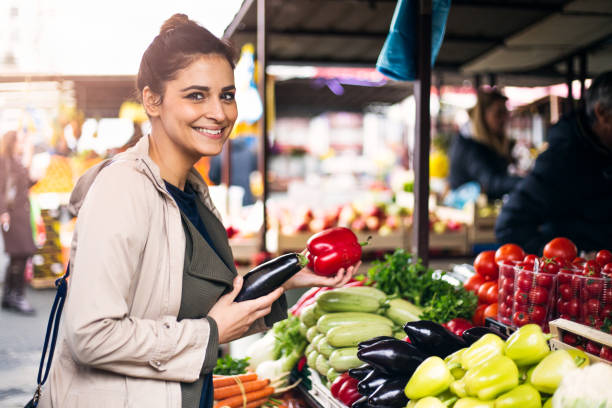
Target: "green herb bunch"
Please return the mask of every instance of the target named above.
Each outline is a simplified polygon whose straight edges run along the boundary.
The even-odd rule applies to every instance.
[[[249,364],[248,362],[249,358],[239,359],[235,359],[228,355],[218,359],[216,366],[213,371],[214,374],[223,375],[238,375],[246,373],[246,369]]]
[[[275,337],[275,341],[273,350],[274,358],[279,359],[282,357],[291,355],[295,351],[301,353],[307,344],[307,339],[300,333],[299,328],[300,321],[297,317],[290,314],[287,319],[275,323],[272,329]]]

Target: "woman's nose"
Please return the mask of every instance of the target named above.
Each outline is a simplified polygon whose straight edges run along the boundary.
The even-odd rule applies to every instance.
[[[207,106],[206,116],[219,122],[225,120],[226,114],[222,102],[217,100],[212,100]]]

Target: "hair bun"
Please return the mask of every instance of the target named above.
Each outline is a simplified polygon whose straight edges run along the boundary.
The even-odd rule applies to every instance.
[[[172,16],[164,22],[160,29],[160,34],[171,31],[182,26],[188,26],[194,23],[189,19],[187,15],[181,13],[177,13]]]

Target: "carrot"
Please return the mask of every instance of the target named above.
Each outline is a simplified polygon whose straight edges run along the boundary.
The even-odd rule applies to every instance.
[[[255,391],[247,393],[244,396],[240,395],[231,397],[218,401],[214,406],[214,408],[220,408],[224,407],[235,408],[239,408],[243,406],[244,402],[244,397],[246,397],[247,404],[251,402],[265,398],[273,394],[275,390],[273,387],[267,387],[260,390]]]
[[[249,403],[247,403],[246,408],[257,408],[268,402],[269,399],[267,397],[265,398],[259,399]]]
[[[234,376],[220,376],[222,377],[213,378],[213,387],[216,388],[228,386],[238,384]],[[243,383],[251,381],[257,380],[257,374],[253,373],[246,374],[235,376]]]
[[[248,382],[242,384],[242,388],[238,384],[214,389],[214,400],[220,400],[236,395],[241,395],[243,391],[242,390],[243,387],[245,393],[258,390],[264,388],[270,383],[270,379],[265,379],[261,380],[257,380]]]

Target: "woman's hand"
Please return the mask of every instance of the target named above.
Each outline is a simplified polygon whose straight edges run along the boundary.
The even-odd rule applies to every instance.
[[[240,302],[233,302],[243,286],[243,277],[237,276],[233,283],[234,289],[228,294],[221,296],[209,312],[208,316],[214,319],[217,325],[220,344],[229,342],[243,336],[255,321],[267,315],[271,312],[271,305],[281,296],[284,291],[282,287],[279,288],[267,295],[251,300]]]
[[[335,276],[331,276],[327,277],[318,275],[306,269],[303,269],[287,281],[283,286],[285,291],[290,289],[311,287],[316,286],[325,286],[337,288],[343,286],[351,279],[358,269],[362,262],[358,262],[357,264],[346,269],[343,268],[338,271]]]

